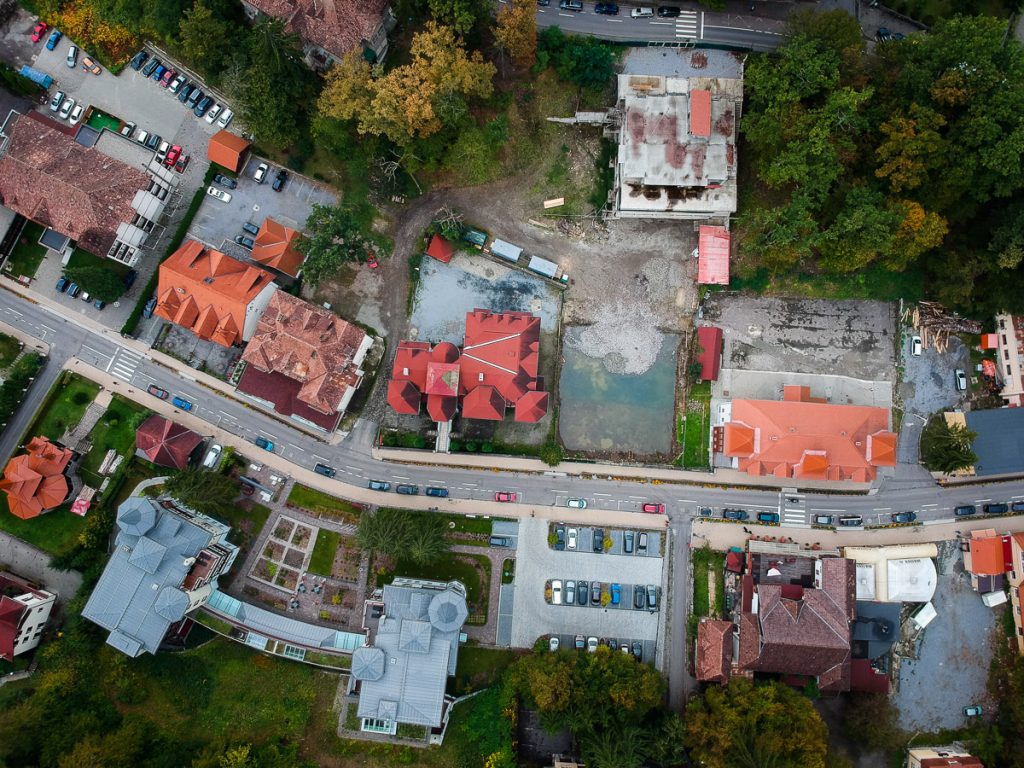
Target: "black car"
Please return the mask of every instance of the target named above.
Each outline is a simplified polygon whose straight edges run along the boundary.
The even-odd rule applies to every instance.
[[[617,15],[619,12],[619,8],[617,4],[611,3],[597,3],[595,6],[595,13],[607,15]]]
[[[208,110],[213,106],[214,100],[209,96],[205,96],[198,101],[195,106],[193,111],[196,117],[203,117]]]
[[[160,59],[153,58],[145,66],[141,71],[145,77],[149,78],[153,73],[161,64]]]
[[[236,180],[218,173],[213,176],[213,182],[231,190],[237,188],[237,182]],[[248,226],[254,226],[250,224],[251,225],[243,225],[243,230]],[[259,233],[257,228],[253,234]]]
[[[733,509],[724,509],[723,514],[724,519],[742,521],[748,519],[748,514],[745,510]]]
[[[601,602],[601,582],[591,582],[591,605],[599,605]]]
[[[596,553],[604,553],[604,529],[596,528],[593,533],[593,551]]]
[[[149,136],[145,143],[146,149],[156,150],[162,140],[160,136],[154,133]]]
[[[858,527],[863,525],[863,518],[859,515],[841,515],[838,520],[838,525],[844,527]]]
[[[242,224],[243,231],[255,236],[259,234],[259,227],[251,223],[246,223]]]
[[[334,477],[336,474],[336,470],[329,466],[321,463],[317,463],[314,467],[314,472],[321,475],[328,477]]]
[[[1007,503],[996,503],[994,504],[985,504],[982,511],[986,514],[1006,514],[1009,510]]]
[[[234,241],[238,244],[249,250],[253,250],[255,244],[253,239],[240,235],[234,237]]]
[[[194,88],[187,98],[186,103],[190,109],[195,107],[205,96],[204,92],[198,88]]]
[[[967,516],[976,514],[976,508],[972,505],[965,505],[961,506],[957,506],[954,510],[955,516]]]
[[[396,487],[396,493],[404,495],[419,495],[419,488],[417,485],[405,484],[401,484]]]
[[[634,585],[633,603],[635,609],[643,609],[645,598],[645,591],[642,585]]]
[[[916,513],[912,511],[905,511],[907,512],[892,513],[891,517],[892,523],[912,523],[916,521],[917,517]]]
[[[182,104],[186,103],[194,87],[194,86],[186,82],[181,86],[176,95],[176,97]]]
[[[657,10],[657,16],[664,18],[675,18],[680,16],[681,10],[679,7],[673,6],[660,6]]]
[[[449,496],[449,491],[447,488],[437,487],[427,487],[425,490],[425,495],[433,497],[445,498]]]
[[[272,189],[276,192],[281,191],[287,180],[288,174],[285,169],[280,169],[276,175],[275,179],[272,185]]]
[[[639,641],[633,641],[631,648],[631,652],[638,662],[642,661],[642,643]]]
[[[149,58],[149,54],[144,51],[139,51],[132,59],[130,63],[131,68],[136,71],[140,70]]]
[[[123,283],[126,291],[130,289],[136,280],[138,276],[138,272],[134,269],[130,269],[126,274],[123,279]]]
[[[577,581],[577,603],[582,606],[587,605],[589,590],[589,584],[585,581]]]

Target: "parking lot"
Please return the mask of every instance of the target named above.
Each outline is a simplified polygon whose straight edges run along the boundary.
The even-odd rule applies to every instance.
[[[187,235],[237,258],[247,260],[250,254],[249,250],[235,243],[234,237],[244,234],[241,224],[250,223],[259,227],[268,216],[291,229],[302,230],[314,204],[329,206],[337,204],[337,195],[327,188],[305,177],[289,172],[288,180],[280,192],[273,191],[272,183],[278,167],[268,163],[271,169],[261,185],[254,180],[255,171],[263,159],[251,157],[237,180],[236,189],[224,189],[232,195],[230,201],[224,202],[208,196],[200,208]]]
[[[640,557],[613,553],[598,554],[584,550],[556,551],[549,544],[550,521],[531,518],[520,521],[516,560],[515,597],[513,601],[511,643],[513,647],[530,648],[541,636],[558,635],[563,647],[572,647],[575,636],[613,638],[620,642],[641,641],[644,645],[643,660],[654,660],[660,624],[662,619],[660,587],[663,581],[664,558],[657,556]],[[632,583],[655,585],[658,590],[658,611],[572,605],[551,605],[545,599],[546,584],[553,579],[570,580],[611,584],[626,577]],[[627,596],[623,582],[622,601],[632,602],[632,588]]]
[[[611,547],[603,554],[620,555],[635,557],[662,557],[661,546],[662,534],[654,531],[639,532],[616,529],[598,529],[591,527],[575,527],[558,524],[552,524],[551,529],[558,541],[560,529],[565,539],[565,550],[555,550],[567,555],[601,553],[597,543],[606,539],[611,540]],[[627,534],[632,534],[632,540],[627,547]],[[640,541],[641,532],[646,538],[646,544]],[[595,531],[600,531],[600,539],[595,539]]]

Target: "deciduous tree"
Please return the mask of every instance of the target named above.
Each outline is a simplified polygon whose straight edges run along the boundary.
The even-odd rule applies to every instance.
[[[498,46],[508,52],[515,66],[523,68],[532,66],[536,60],[537,43],[536,4],[533,0],[512,0],[511,4],[504,4],[499,8],[494,29],[495,40]]]
[[[197,2],[191,9],[186,10],[180,21],[179,30],[179,40],[183,55],[196,67],[204,73],[214,72],[221,66],[230,47],[231,29],[224,20],[214,15],[211,9],[203,2]]]
[[[475,0],[428,0],[429,7],[432,15],[439,23],[450,27],[460,35],[464,35],[471,31],[479,15],[483,12],[482,7],[486,5]]]
[[[228,476],[200,468],[191,467],[170,476],[164,485],[164,492],[181,503],[199,512],[218,514],[225,508],[230,506],[239,495],[238,483]]]
[[[359,223],[352,208],[346,205],[332,207],[315,204],[306,222],[306,230],[310,236],[299,241],[295,247],[306,256],[303,269],[304,279],[313,285],[334,275],[343,264],[353,261],[365,262],[372,243],[363,236]]]

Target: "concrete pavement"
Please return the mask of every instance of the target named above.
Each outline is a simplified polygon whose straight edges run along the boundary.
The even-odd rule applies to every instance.
[[[49,566],[50,555],[6,532],[0,532],[0,568],[5,568],[16,574],[35,582],[58,594],[58,600],[62,603],[72,598],[81,586],[82,578],[78,572],[57,570]]]

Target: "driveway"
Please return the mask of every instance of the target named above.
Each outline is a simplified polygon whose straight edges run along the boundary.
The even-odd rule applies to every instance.
[[[329,206],[337,204],[337,195],[327,188],[305,177],[289,172],[288,181],[280,192],[273,192],[272,182],[278,168],[258,157],[251,157],[237,180],[237,188],[228,191],[232,198],[226,203],[209,196],[202,204],[189,232],[189,236],[237,258],[248,260],[251,251],[235,243],[235,236],[244,234],[241,224],[250,223],[258,227],[269,217],[290,228],[302,231],[314,204]],[[267,162],[271,167],[264,184],[257,184],[253,177],[260,162]]]
[[[62,571],[49,567],[50,555],[23,541],[5,532],[0,532],[0,569],[6,569],[15,574],[31,580],[58,594],[58,599],[65,603],[73,597],[81,585],[81,575],[76,571]],[[51,514],[70,514],[66,512],[55,512]]]
[[[621,608],[607,608],[548,604],[544,599],[545,583],[550,579],[623,582],[623,600],[631,599],[631,591],[627,592],[625,582],[662,585],[663,558],[579,552],[557,552],[548,545],[548,520],[531,518],[521,520],[517,551],[511,646],[530,649],[538,637],[550,634],[558,635],[562,643],[571,646],[572,636],[579,635],[645,641],[644,659],[654,659],[653,643],[657,640],[661,613]],[[659,592],[659,606],[665,597]]]

